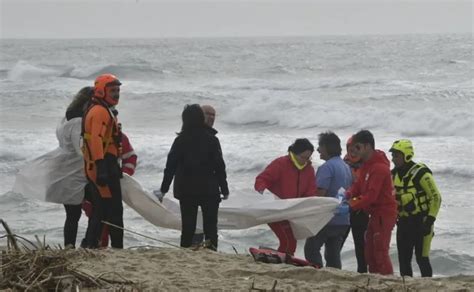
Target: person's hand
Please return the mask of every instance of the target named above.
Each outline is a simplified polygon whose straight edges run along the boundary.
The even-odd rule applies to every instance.
[[[425,236],[430,235],[432,231],[432,227],[434,223],[435,219],[435,217],[431,216],[427,216],[424,221],[422,227],[423,235]]]
[[[350,209],[349,205],[347,201],[342,201],[336,208],[334,212],[335,215],[344,215],[349,213]]]
[[[221,198],[223,200],[227,200],[229,198],[229,194],[225,194],[227,195],[222,195]]]
[[[154,190],[153,193],[157,198],[160,202],[162,202],[165,195],[165,193],[162,193],[161,190]]]

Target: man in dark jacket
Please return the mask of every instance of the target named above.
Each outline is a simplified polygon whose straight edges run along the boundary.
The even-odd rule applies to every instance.
[[[203,110],[205,122],[205,126],[208,133],[214,136],[219,132],[215,129],[213,127],[215,120],[216,114],[216,110],[210,105],[201,105],[201,109]],[[204,233],[200,232],[198,232],[194,234],[192,242],[193,245],[196,246],[201,245],[204,240]],[[227,199],[227,196],[224,196],[223,199]]]
[[[354,147],[351,147],[351,154],[360,157],[362,164],[359,170],[359,178],[346,193],[350,203],[350,207],[355,210],[365,210],[370,216],[365,238],[365,255],[366,261],[369,267],[369,272],[387,275],[393,274],[393,267],[389,255],[389,249],[392,230],[396,222],[397,214],[397,207],[391,175],[390,168],[390,163],[383,151],[376,150],[373,134],[366,130],[362,130],[353,136]]]

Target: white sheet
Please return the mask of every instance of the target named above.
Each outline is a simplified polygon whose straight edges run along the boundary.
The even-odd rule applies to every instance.
[[[231,200],[227,201],[223,201],[219,209],[218,229],[244,229],[262,224],[284,220],[289,220],[290,222],[296,239],[303,239],[317,234],[333,216],[335,210],[339,203],[336,198],[315,197],[278,200],[272,198],[256,195],[254,201],[247,203],[239,203]],[[179,203],[173,199],[165,197],[162,203],[152,194],[144,190],[137,180],[129,176],[125,175],[121,182],[123,201],[148,221],[156,226],[180,230],[181,226]],[[202,229],[202,223],[198,220],[198,228]],[[201,214],[197,215],[200,219]]]

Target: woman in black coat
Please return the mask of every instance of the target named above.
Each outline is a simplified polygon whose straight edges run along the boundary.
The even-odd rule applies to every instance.
[[[217,137],[208,133],[205,126],[203,112],[199,104],[185,105],[182,115],[183,122],[181,131],[175,139],[168,155],[163,179],[160,190],[163,195],[167,193],[174,177],[174,184],[173,189],[174,197],[180,201],[181,217],[182,222],[181,247],[191,247],[196,226],[198,206],[201,206],[205,239],[210,241],[213,250],[217,250],[218,241],[217,230],[218,210],[222,195],[223,199],[227,199],[229,192],[226,177],[225,165],[219,141]]]

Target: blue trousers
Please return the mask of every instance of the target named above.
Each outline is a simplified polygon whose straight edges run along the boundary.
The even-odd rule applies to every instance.
[[[304,250],[306,260],[312,263],[324,267],[320,251],[323,244],[325,247],[324,257],[326,262],[326,267],[331,267],[341,269],[342,266],[340,257],[340,253],[345,235],[349,227],[346,225],[326,225],[317,235],[307,238],[305,243]]]

